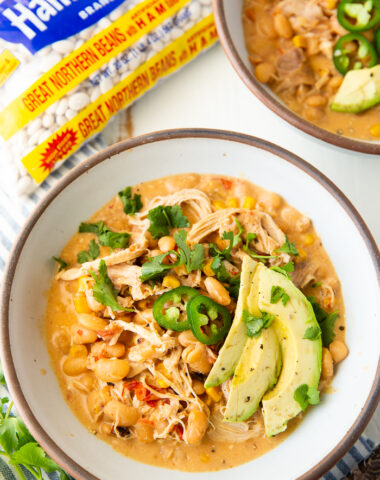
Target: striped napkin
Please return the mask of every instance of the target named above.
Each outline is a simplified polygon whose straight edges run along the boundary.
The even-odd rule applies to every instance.
[[[34,193],[27,197],[20,199],[11,197],[4,191],[0,189],[0,283],[10,251],[18,233],[25,221],[36,205],[44,196],[49,189],[72,168],[83,160],[105,147],[101,137],[97,138],[83,147],[80,151],[64,162],[60,168],[52,172],[49,176]],[[352,471],[357,468],[358,464],[367,458],[377,445],[370,439],[362,435],[357,442],[346,455],[343,459],[338,462],[323,478],[325,480],[340,480],[344,478]],[[0,480],[20,480],[17,472],[0,457]],[[59,480],[59,476],[56,472],[51,474],[44,475],[44,479]],[[25,469],[25,476],[27,480],[32,480],[33,477]],[[2,397],[6,393],[0,391]]]

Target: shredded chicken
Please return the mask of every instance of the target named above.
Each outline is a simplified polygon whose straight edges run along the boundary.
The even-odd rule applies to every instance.
[[[139,218],[145,218],[150,210],[160,205],[165,206],[170,206],[186,204],[196,218],[200,219],[212,212],[211,203],[209,197],[202,191],[195,189],[184,189],[170,195],[164,196],[157,196],[150,202],[145,211],[139,214]]]
[[[107,267],[127,262],[130,262],[143,255],[147,252],[146,241],[144,245],[138,244],[132,244],[129,248],[117,251],[107,256],[89,262],[83,263],[81,267],[73,268],[57,273],[56,278],[62,280],[70,281],[81,277],[82,276],[88,275],[88,271],[93,270],[98,270],[101,259],[106,263]]]

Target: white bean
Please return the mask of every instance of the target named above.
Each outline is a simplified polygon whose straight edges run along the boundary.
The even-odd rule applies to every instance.
[[[74,95],[70,96],[68,103],[70,108],[74,111],[79,111],[83,109],[89,102],[89,97],[86,93],[82,92],[78,92],[80,93],[75,93]]]
[[[74,50],[74,42],[71,40],[66,39],[54,43],[52,46],[53,49],[58,52],[66,55],[70,53]]]
[[[46,113],[43,117],[42,120],[42,125],[46,128],[50,128],[54,123],[54,115]]]

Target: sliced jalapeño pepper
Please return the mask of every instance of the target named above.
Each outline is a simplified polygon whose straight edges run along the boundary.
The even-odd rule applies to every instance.
[[[338,6],[337,17],[339,22],[344,28],[350,32],[359,32],[366,31],[376,26],[380,21],[380,0],[341,0]]]
[[[350,70],[354,69],[369,68],[375,66],[378,60],[378,57],[374,47],[364,36],[356,33],[350,33],[339,38],[339,39],[335,45],[333,52],[333,61],[336,68],[343,76]]]
[[[190,321],[190,326],[193,334],[202,344],[211,345],[217,343],[227,334],[231,325],[231,316],[228,310],[223,306],[215,302],[210,297],[199,295],[194,297],[187,303],[187,314]]]
[[[190,299],[199,294],[197,290],[193,288],[185,286],[179,287],[164,293],[156,300],[153,306],[153,316],[157,323],[164,328],[176,331],[183,331],[189,329],[190,325],[186,309],[187,304]]]
[[[380,54],[380,27],[375,31],[374,38],[374,43],[376,50],[379,56]]]

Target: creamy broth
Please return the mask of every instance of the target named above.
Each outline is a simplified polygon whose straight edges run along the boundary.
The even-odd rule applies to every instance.
[[[366,140],[374,140],[378,135],[377,127],[380,117],[380,104],[361,113],[344,113],[332,111],[329,106],[343,81],[343,77],[335,68],[332,58],[332,50],[339,37],[348,33],[339,24],[336,18],[336,0],[321,0],[300,2],[296,0],[285,1],[281,0],[244,0],[243,26],[246,44],[257,79],[267,84],[292,111],[318,126],[339,135]],[[285,32],[286,38],[277,32],[275,27],[276,17],[281,15],[286,18],[290,28],[289,33]],[[371,42],[373,39],[373,31],[363,33]]]
[[[51,285],[46,313],[46,340],[53,367],[66,401],[79,420],[92,432],[119,452],[138,461],[162,467],[187,471],[213,471],[233,467],[257,458],[275,447],[291,434],[302,418],[303,413],[290,422],[287,431],[269,439],[264,434],[261,409],[253,415],[252,420],[258,435],[243,442],[228,441],[216,438],[211,426],[199,444],[191,445],[169,439],[159,439],[149,443],[144,443],[135,438],[123,438],[112,433],[112,424],[101,415],[95,419],[88,406],[89,393],[98,387],[98,381],[91,370],[81,375],[65,375],[62,366],[74,341],[70,333],[72,327],[78,324],[77,314],[72,300],[78,289],[78,280],[64,281],[55,278]],[[312,271],[315,279],[302,289],[305,294],[314,296],[327,311],[339,311],[340,315],[335,327],[336,340],[343,342],[345,337],[344,307],[340,284],[332,264],[310,220],[288,204],[278,195],[265,190],[243,179],[208,175],[189,174],[168,177],[140,184],[133,188],[133,192],[140,194],[144,206],[157,195],[164,196],[184,189],[195,188],[207,194],[213,204],[219,207],[233,203],[242,206],[248,196],[251,200],[250,206],[268,213],[291,241],[295,241],[300,254],[296,261],[293,280],[302,284],[307,281],[307,276]],[[120,198],[116,196],[90,218],[91,222],[103,221],[111,230],[128,233],[132,229],[131,218],[124,213]],[[90,233],[76,233],[61,253],[61,258],[70,265],[77,265],[77,255],[80,251],[87,250],[89,243],[95,236]],[[133,344],[130,336],[126,335],[120,339],[128,350]],[[183,211],[192,223],[193,212],[184,205]],[[326,388],[331,381],[331,377],[321,380],[320,388]],[[99,255],[104,256],[110,254],[109,247],[102,247]],[[322,282],[322,286],[311,286],[313,282]]]

